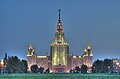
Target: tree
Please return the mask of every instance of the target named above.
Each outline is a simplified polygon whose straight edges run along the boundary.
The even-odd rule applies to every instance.
[[[43,73],[44,69],[44,67],[40,67],[39,70],[40,73]]]
[[[96,73],[96,69],[94,64],[92,67],[92,73]]]
[[[7,53],[5,53],[4,61],[5,60],[7,60]]]
[[[76,66],[75,69],[75,73],[79,73],[80,71],[80,70],[79,66]]]
[[[1,67],[0,69],[0,75],[1,73]]]
[[[9,73],[17,73],[21,72],[20,59],[19,60],[17,56],[11,56],[10,58],[9,56],[6,66],[6,71]]]
[[[108,73],[109,71],[109,73],[113,71],[113,63],[111,59],[105,59],[103,60],[97,60],[93,63],[92,70],[93,73]]]
[[[31,71],[34,73],[38,73],[38,66],[36,64],[31,66]]]
[[[93,73],[102,73],[103,72],[103,68],[104,62],[103,61],[98,59],[99,60],[97,60],[93,63],[92,70]]]
[[[23,73],[27,73],[28,65],[26,60],[22,60],[21,63],[21,72]]]
[[[87,73],[87,65],[82,64],[84,65],[81,66],[81,73],[83,73],[83,74]]]
[[[108,73],[112,72],[113,68],[113,63],[111,59],[104,59],[104,73],[107,73],[110,72]]]
[[[4,66],[6,66],[7,62],[7,53],[5,53],[5,56],[3,60],[4,60]]]

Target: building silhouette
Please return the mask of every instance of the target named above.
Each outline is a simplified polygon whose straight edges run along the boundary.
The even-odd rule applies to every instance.
[[[73,69],[77,66],[81,67],[84,63],[85,66],[86,64],[89,70],[87,71],[90,71],[90,67],[92,66],[92,62],[93,56],[92,49],[89,43],[88,46],[88,47],[84,49],[83,55],[81,56],[70,56],[69,51],[69,44],[65,39],[64,32],[62,26],[61,20],[60,13],[61,10],[59,8],[58,12],[59,10],[59,15],[57,28],[56,30],[54,39],[50,45],[50,55],[49,57],[47,53],[45,56],[38,56],[35,51],[35,50],[32,46],[32,45],[31,43],[28,47],[28,50],[27,59],[29,70],[30,68],[33,64],[37,64],[39,67],[42,66],[46,69],[51,68],[49,69],[53,72],[67,72],[71,69]]]

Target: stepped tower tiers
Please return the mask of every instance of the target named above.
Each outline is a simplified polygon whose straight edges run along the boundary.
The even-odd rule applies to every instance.
[[[52,67],[52,71],[55,72],[65,72],[67,68],[67,57],[69,53],[69,44],[65,41],[64,32],[62,26],[60,15],[60,11],[61,11],[59,8],[58,12],[59,10],[59,15],[57,28],[55,33],[55,37],[51,45],[50,44],[51,55]]]

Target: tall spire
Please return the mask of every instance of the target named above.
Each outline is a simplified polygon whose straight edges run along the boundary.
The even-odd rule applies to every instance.
[[[62,25],[60,15],[61,9],[58,9],[59,14],[58,21],[57,29],[61,30],[62,29]]]
[[[58,9],[59,13],[58,23],[61,23],[60,14],[61,9]]]

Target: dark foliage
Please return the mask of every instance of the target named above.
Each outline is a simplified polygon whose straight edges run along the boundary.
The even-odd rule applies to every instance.
[[[17,58],[19,57],[15,56],[8,57],[8,60],[6,55],[4,59],[6,60],[6,65],[5,69],[6,73],[27,73],[28,65],[27,66],[27,61],[25,60],[19,61],[21,60]]]
[[[17,56],[11,56],[10,58],[9,56],[6,66],[7,73],[20,73],[21,72],[21,68],[20,59],[19,60]]]
[[[83,74],[87,73],[87,66],[83,64],[81,67],[81,73]]]
[[[27,73],[28,65],[26,60],[22,60],[21,63],[21,72],[23,73]]]
[[[38,66],[36,64],[31,66],[31,71],[34,73],[38,73]]]
[[[75,69],[74,73],[79,73],[80,71],[80,70],[79,66],[76,66]]]
[[[92,70],[93,73],[111,73],[113,70],[113,64],[111,59],[105,59],[103,60],[97,60],[93,63]]]
[[[43,73],[44,71],[44,67],[40,67],[39,70],[40,73]]]

